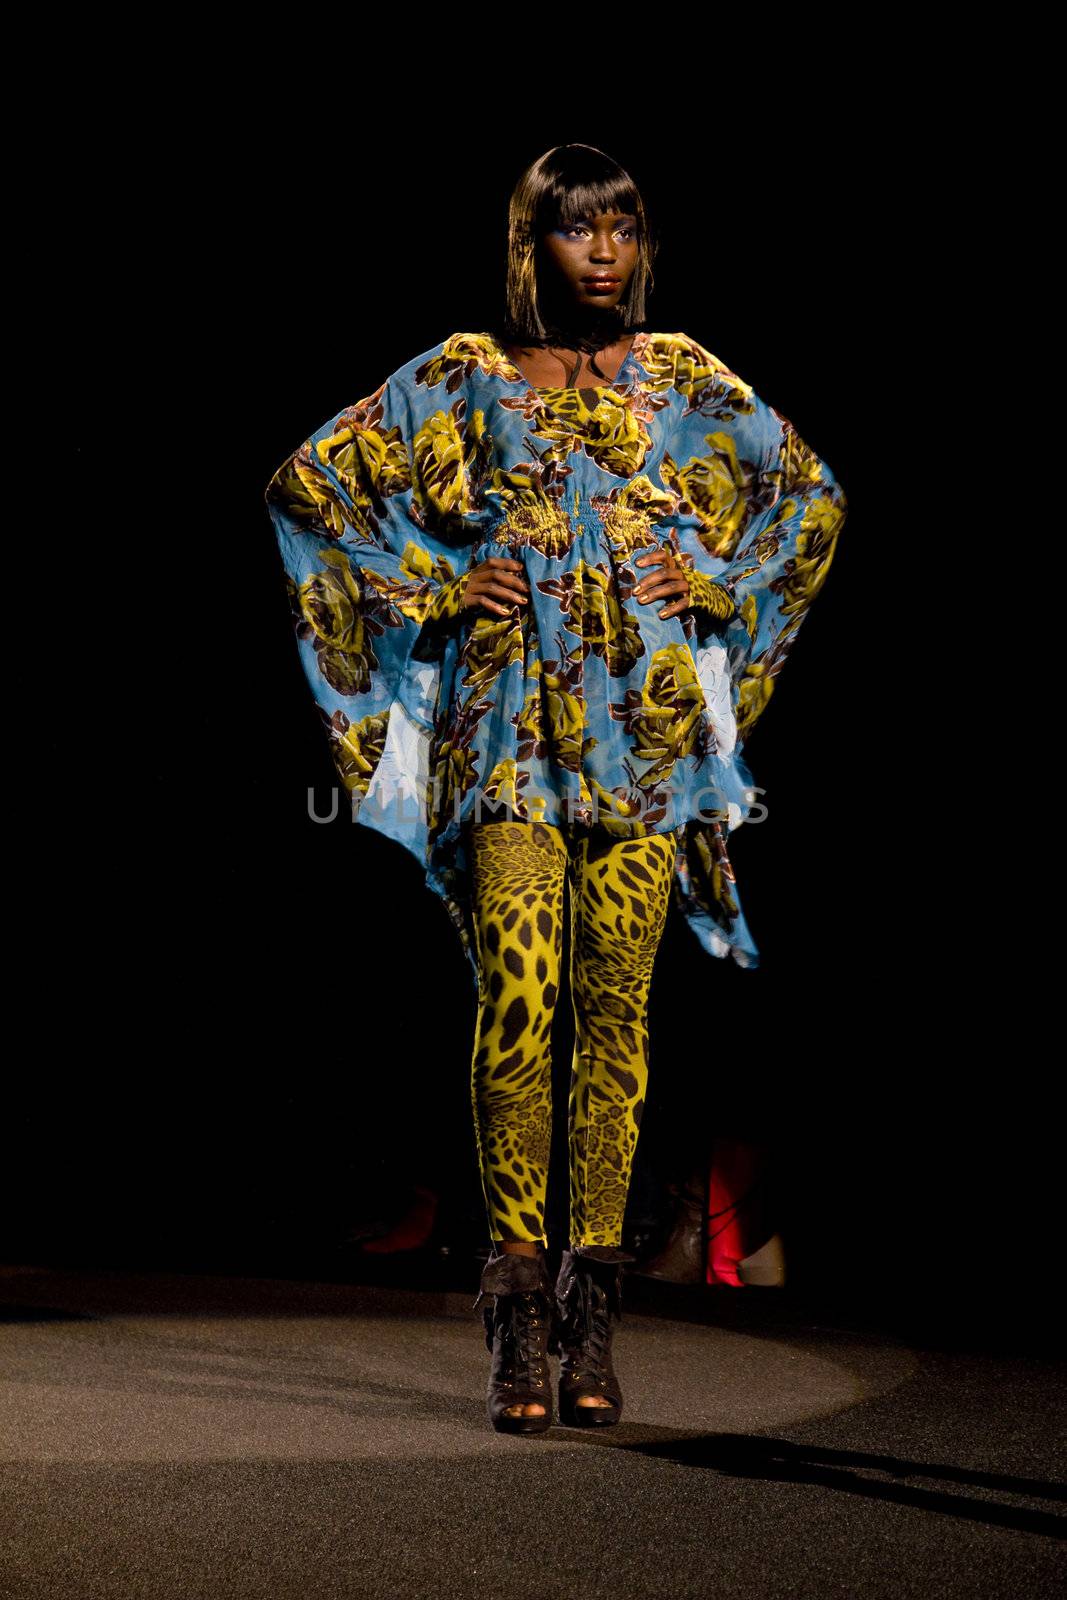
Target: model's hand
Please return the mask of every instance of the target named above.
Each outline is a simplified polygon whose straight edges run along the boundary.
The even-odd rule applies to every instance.
[[[509,558],[489,558],[472,569],[464,592],[463,607],[479,605],[500,615],[507,616],[516,605],[526,605],[530,597],[522,563]]]
[[[670,599],[671,603],[658,613],[661,618],[666,618],[688,608],[691,604],[690,588],[687,570],[677,563],[670,547],[661,547],[658,551],[646,553],[634,560],[635,567],[652,566],[657,569],[642,579],[634,593],[642,605]]]

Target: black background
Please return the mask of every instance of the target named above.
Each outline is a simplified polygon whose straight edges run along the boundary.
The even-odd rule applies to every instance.
[[[755,91],[709,64],[706,39],[695,43],[691,77],[650,87],[633,64],[615,94],[578,93],[574,112],[540,115],[521,74],[450,78],[431,99],[400,69],[378,88],[329,74],[297,95],[285,73],[296,40],[273,44],[271,74],[203,68],[181,94],[143,80],[132,119],[97,108],[92,157],[73,149],[72,236],[96,240],[57,316],[68,342],[41,352],[39,412],[65,440],[78,491],[47,502],[65,528],[51,624],[35,633],[20,685],[29,723],[21,845],[32,871],[17,919],[18,969],[35,1042],[15,1077],[5,1211],[12,1247],[101,1254],[138,1246],[326,1238],[413,1173],[449,1189],[459,1214],[478,1214],[468,1075],[474,1004],[466,958],[414,860],[368,830],[309,820],[308,790],[327,808],[336,777],[298,661],[264,489],[275,468],[310,432],[451,331],[481,328],[502,303],[507,196],[522,168],[549,145],[573,139],[600,145],[634,174],[660,238],[650,319],[706,344],[791,421],[842,482],[850,507],[835,564],[746,753],[769,816],[730,840],[741,900],[763,959],[756,972],[707,958],[674,912],[656,969],[642,1186],[659,1182],[716,1132],[770,1141],[795,1275],[972,1305],[995,1286],[1042,1297],[1055,1233],[1043,1062],[1018,1025],[1029,952],[1006,835],[1003,739],[985,721],[986,668],[965,651],[977,618],[953,541],[983,520],[958,486],[976,452],[972,404],[983,361],[966,366],[973,280],[956,234],[979,175],[961,146],[934,70],[881,98],[848,64],[775,70]],[[570,1043],[561,1005],[557,1072]]]

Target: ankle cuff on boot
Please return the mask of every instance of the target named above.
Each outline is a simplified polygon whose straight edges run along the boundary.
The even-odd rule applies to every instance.
[[[506,1253],[488,1260],[482,1272],[480,1288],[482,1293],[506,1294],[520,1292],[528,1292],[549,1287],[547,1271],[543,1254],[532,1257],[511,1253]]]
[[[637,1257],[624,1251],[621,1247],[594,1245],[571,1246],[570,1253],[575,1256],[607,1263],[622,1263],[635,1262]]]

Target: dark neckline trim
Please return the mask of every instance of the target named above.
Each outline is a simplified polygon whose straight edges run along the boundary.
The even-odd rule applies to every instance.
[[[495,349],[520,375],[518,380],[501,379],[505,382],[521,383],[529,392],[537,394],[548,393],[563,393],[602,392],[615,389],[619,384],[627,382],[626,372],[635,362],[633,351],[638,335],[634,334],[631,339],[631,343],[614,379],[609,380],[602,384],[586,384],[578,386],[554,385],[536,386],[530,383],[516,363],[508,355],[502,344],[490,334],[489,338]]]

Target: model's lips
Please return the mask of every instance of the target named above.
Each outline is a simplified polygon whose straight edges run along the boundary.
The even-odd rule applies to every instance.
[[[615,287],[622,281],[616,277],[605,275],[598,275],[596,276],[588,276],[581,279],[582,283],[592,286],[601,287]]]

